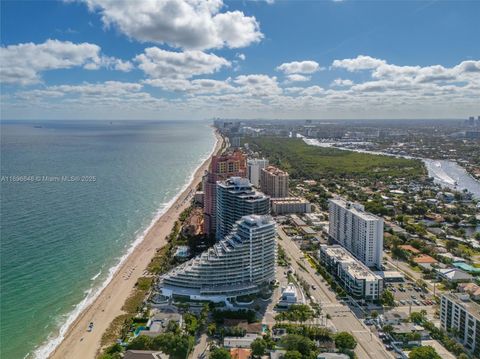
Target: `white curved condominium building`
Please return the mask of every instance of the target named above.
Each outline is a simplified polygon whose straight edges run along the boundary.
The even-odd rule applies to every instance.
[[[264,284],[271,282],[275,279],[276,245],[276,224],[270,216],[249,215],[241,218],[235,225],[231,233],[204,253],[179,266],[163,276],[160,283],[162,294],[169,297],[173,295],[188,297],[195,300],[209,300],[217,302],[223,301],[229,298],[258,292]]]

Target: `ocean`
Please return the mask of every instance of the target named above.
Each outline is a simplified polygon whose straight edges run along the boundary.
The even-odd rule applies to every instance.
[[[108,279],[122,258],[141,239],[144,232],[190,181],[194,171],[212,152],[215,140],[212,128],[204,121],[5,121],[1,123],[0,254],[1,258],[0,283],[1,304],[0,358],[44,358],[58,340],[58,335],[91,300]]]

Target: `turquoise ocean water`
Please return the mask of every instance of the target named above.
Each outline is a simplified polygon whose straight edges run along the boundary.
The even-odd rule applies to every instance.
[[[1,210],[0,215],[1,255],[1,309],[0,358],[45,357],[58,339],[58,334],[92,298],[133,243],[140,240],[144,231],[190,180],[193,172],[212,151],[215,140],[213,133],[207,122],[93,121],[4,121],[1,125]]]

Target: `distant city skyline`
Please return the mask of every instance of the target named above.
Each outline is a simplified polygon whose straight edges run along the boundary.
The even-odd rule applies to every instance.
[[[76,1],[1,1],[1,119],[154,119],[163,120],[212,118],[323,119],[466,118],[480,115],[480,57],[478,15],[480,11],[480,1],[366,1],[344,0],[306,1],[138,0],[133,1],[80,0]]]

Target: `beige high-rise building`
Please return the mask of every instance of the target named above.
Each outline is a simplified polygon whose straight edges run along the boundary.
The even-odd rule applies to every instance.
[[[289,196],[289,177],[288,173],[277,168],[273,166],[268,166],[262,169],[260,175],[260,187],[262,192],[269,196],[273,198],[281,198]]]

